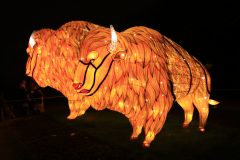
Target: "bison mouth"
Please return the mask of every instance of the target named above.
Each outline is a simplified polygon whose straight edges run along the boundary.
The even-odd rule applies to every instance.
[[[98,66],[94,65],[94,62],[85,63],[81,61],[79,62],[86,66],[83,82],[78,83],[73,85],[74,87],[79,93],[90,96],[94,94],[100,87],[106,78],[109,72],[113,61],[112,58],[108,58],[110,54],[109,52],[103,59],[99,65]]]

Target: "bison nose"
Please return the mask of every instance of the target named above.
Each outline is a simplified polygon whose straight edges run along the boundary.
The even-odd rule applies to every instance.
[[[94,51],[93,51],[89,53],[87,57],[87,60],[88,62],[93,61],[98,58],[98,52]]]

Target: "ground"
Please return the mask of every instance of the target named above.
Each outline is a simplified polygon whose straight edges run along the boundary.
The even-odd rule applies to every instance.
[[[239,151],[240,141],[239,115],[240,111],[239,105],[240,101],[230,99],[221,101],[217,108],[211,107],[205,133],[199,132],[197,128],[198,124],[198,115],[196,111],[193,120],[189,128],[182,128],[183,116],[183,112],[179,106],[175,104],[169,113],[165,124],[161,132],[157,135],[150,148],[146,149],[142,147],[142,142],[144,138],[143,133],[136,141],[130,141],[130,137],[132,130],[127,118],[119,113],[107,110],[101,111],[96,111],[92,109],[88,110],[83,116],[73,120],[67,120],[68,108],[66,99],[62,98],[52,100],[46,100],[45,105],[46,109],[45,113],[30,115],[0,122],[0,160],[63,160],[82,159],[84,160],[93,159],[97,160],[122,159],[126,160],[130,159],[147,160],[157,160],[180,159],[189,160],[212,159],[216,160],[221,159],[235,160],[240,159]]]

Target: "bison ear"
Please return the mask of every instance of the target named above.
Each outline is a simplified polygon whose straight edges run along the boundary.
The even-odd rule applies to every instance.
[[[36,32],[33,31],[29,39],[29,44],[31,47],[32,49],[36,43],[35,39],[34,38],[34,33]]]
[[[109,45],[109,50],[111,53],[115,51],[117,47],[117,35],[115,30],[113,26],[114,25],[110,25],[111,37],[111,43]]]

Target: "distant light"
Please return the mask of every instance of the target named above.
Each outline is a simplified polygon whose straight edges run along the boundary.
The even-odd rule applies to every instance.
[[[71,135],[69,136],[75,136],[77,134],[73,132],[69,134]]]

